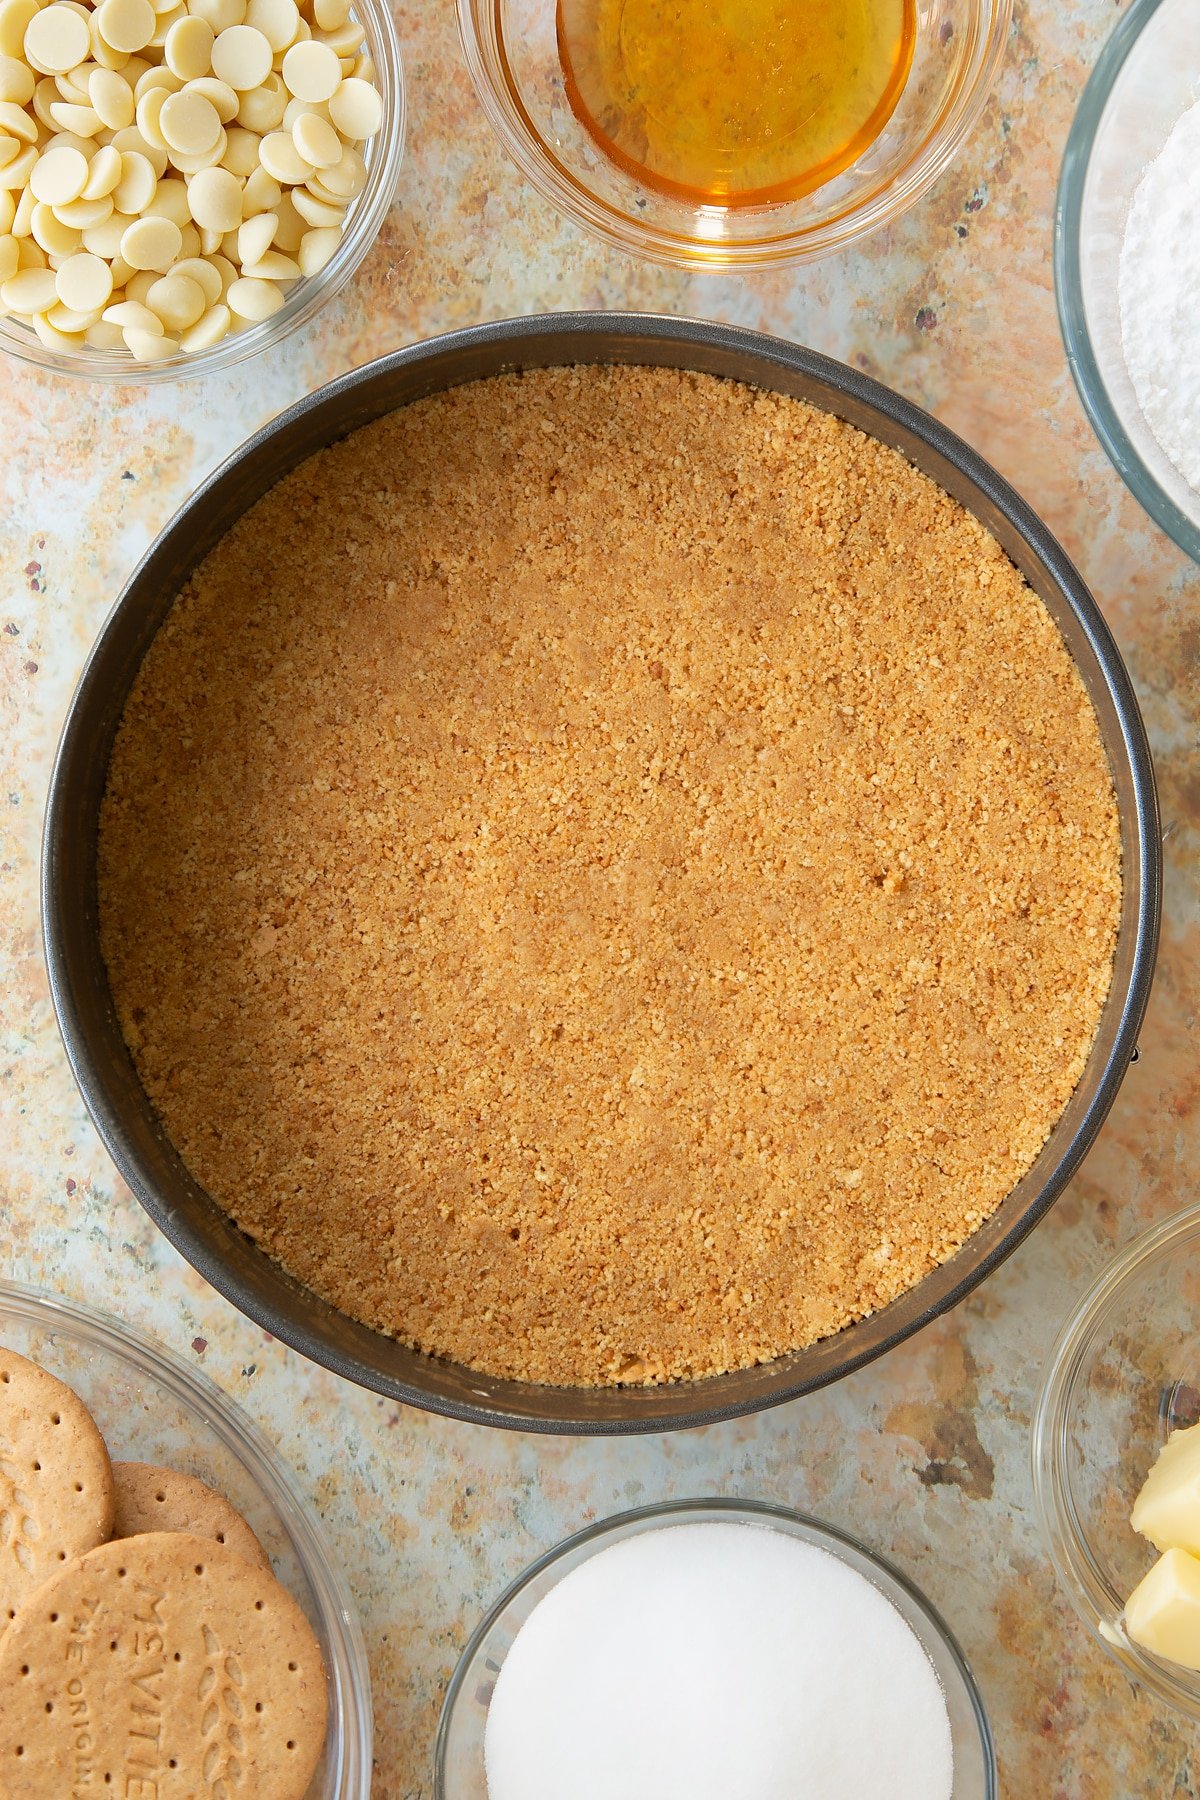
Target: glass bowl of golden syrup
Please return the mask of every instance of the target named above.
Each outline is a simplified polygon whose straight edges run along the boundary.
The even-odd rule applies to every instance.
[[[509,154],[533,185],[563,212],[617,247],[677,266],[748,269],[801,261],[830,252],[895,219],[942,174],[983,107],[1008,34],[1013,0],[457,0],[464,50],[482,105]]]

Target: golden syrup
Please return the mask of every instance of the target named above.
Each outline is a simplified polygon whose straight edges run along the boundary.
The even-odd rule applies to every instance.
[[[898,100],[910,70],[915,40],[915,0],[557,0],[558,43],[569,102],[581,123],[605,153],[652,188],[699,203],[733,207],[780,202],[805,195],[852,163],[880,133]]]

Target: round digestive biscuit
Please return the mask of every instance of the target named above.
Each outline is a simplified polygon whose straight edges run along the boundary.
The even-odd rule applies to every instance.
[[[72,1559],[106,1541],[111,1534],[114,1512],[114,1487],[108,1453],[96,1425],[78,1397],[54,1376],[12,1351],[0,1347],[0,1635],[24,1600]],[[0,1793],[7,1793],[0,1774]]]
[[[125,1539],[151,1532],[186,1533],[224,1545],[254,1565],[270,1573],[269,1559],[253,1530],[230,1503],[198,1478],[170,1469],[134,1462],[117,1462],[112,1466],[117,1502],[112,1538]]]
[[[298,1605],[276,1580],[227,1548],[195,1535],[156,1532],[109,1543],[70,1563],[24,1606],[0,1641],[0,1791],[7,1800],[39,1800],[78,1792],[173,1800],[231,1800],[301,1800],[319,1759],[325,1734],[327,1699],[320,1649]]]

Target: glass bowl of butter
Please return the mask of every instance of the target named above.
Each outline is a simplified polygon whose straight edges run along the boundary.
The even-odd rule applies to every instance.
[[[1033,1478],[1043,1534],[1062,1587],[1089,1630],[1130,1676],[1159,1699],[1200,1722],[1200,1205],[1180,1212],[1135,1240],[1099,1277],[1066,1323],[1051,1357],[1033,1428]]]
[[[827,254],[898,218],[943,174],[982,112],[1010,31],[1013,0],[822,0],[821,6],[797,6],[785,0],[457,0],[464,53],[482,105],[502,145],[528,180],[559,210],[619,249],[675,266],[712,269],[780,266]]]

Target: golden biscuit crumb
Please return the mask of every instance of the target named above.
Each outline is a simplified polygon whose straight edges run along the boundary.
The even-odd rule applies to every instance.
[[[418,402],[312,458],[261,500],[201,565],[152,645],[132,692],[111,761],[99,843],[103,945],[120,1018],[146,1090],[192,1172],[245,1231],[324,1297],[409,1344],[498,1375],[572,1386],[696,1378],[778,1357],[883,1306],[956,1251],[1029,1169],[1082,1073],[1109,985],[1122,892],[1117,812],[1097,719],[1052,619],[987,531],[897,453],[804,403],[715,378],[661,369],[581,367],[493,378]]]

